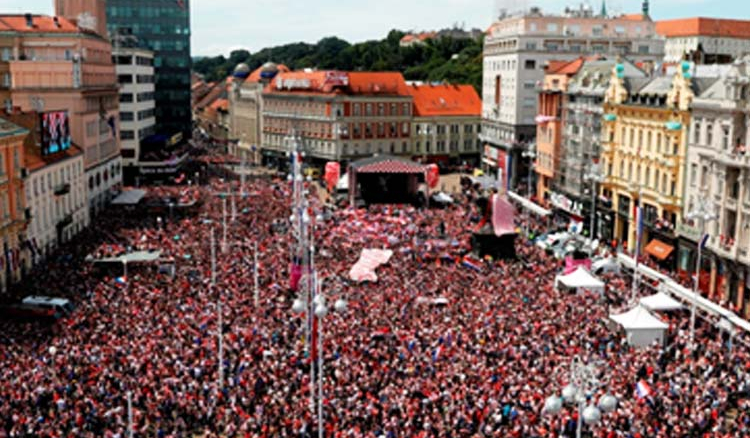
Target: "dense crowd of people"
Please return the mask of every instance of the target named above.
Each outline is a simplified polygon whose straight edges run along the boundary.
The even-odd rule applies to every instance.
[[[403,206],[379,206],[366,209],[330,209],[311,197],[315,210],[323,211],[315,227],[316,265],[328,303],[343,297],[350,303],[345,314],[329,314],[323,322],[324,389],[324,431],[326,438],[575,437],[578,409],[570,405],[554,416],[543,413],[544,400],[567,386],[572,358],[597,364],[602,385],[589,394],[591,402],[608,392],[619,398],[618,408],[584,433],[597,438],[741,437],[750,435],[750,416],[747,399],[750,352],[741,334],[730,343],[705,319],[699,324],[697,348],[688,346],[689,317],[682,313],[659,315],[670,324],[668,343],[643,349],[629,348],[626,337],[605,323],[610,310],[624,308],[629,286],[626,278],[608,274],[605,296],[556,290],[553,279],[563,266],[523,238],[518,238],[516,260],[484,260],[479,270],[462,266],[460,257],[470,251],[470,234],[482,215],[468,197],[456,193],[454,205],[440,211]],[[0,437],[126,437],[128,426],[127,398],[131,394],[135,437],[316,437],[318,424],[309,407],[311,359],[304,342],[304,316],[290,310],[297,294],[289,288],[292,240],[289,226],[291,188],[285,179],[249,179],[224,239],[220,193],[239,193],[238,182],[215,180],[191,190],[205,200],[195,215],[159,219],[125,215],[107,215],[35,274],[23,291],[73,298],[77,310],[50,328],[33,322],[5,323],[0,341]],[[140,247],[159,248],[176,269],[174,277],[163,273],[157,265],[132,267],[125,281],[114,281],[117,273],[100,272],[81,260],[89,253],[114,254]],[[389,263],[378,269],[378,283],[353,283],[346,275],[364,248],[389,248],[395,252]],[[255,304],[253,285],[254,245],[259,251],[260,302]],[[212,233],[216,256],[216,282],[212,285]],[[222,331],[223,363],[218,363],[218,330]],[[634,391],[639,381],[651,388],[646,394]],[[221,308],[223,324],[219,329],[217,309]],[[527,224],[540,231],[543,224]]]

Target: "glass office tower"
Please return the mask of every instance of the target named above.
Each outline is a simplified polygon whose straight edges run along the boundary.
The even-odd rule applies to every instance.
[[[171,135],[181,132],[188,139],[192,133],[191,111],[190,74],[191,68],[190,45],[190,15],[189,0],[107,0],[106,5],[107,27],[110,35],[130,33],[138,38],[140,44],[154,52],[156,116],[156,132]]]

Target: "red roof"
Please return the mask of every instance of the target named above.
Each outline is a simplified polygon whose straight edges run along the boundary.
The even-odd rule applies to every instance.
[[[656,30],[658,34],[667,37],[706,36],[734,38],[750,39],[750,21],[746,20],[717,19],[713,18],[696,17],[691,18],[668,20],[663,20],[656,23]]]
[[[473,86],[467,85],[412,85],[407,87],[414,101],[414,115],[423,117],[430,116],[481,116],[481,100]]]
[[[584,58],[578,58],[572,61],[550,61],[546,69],[545,73],[550,74],[569,75],[571,76],[576,74],[584,64]]]
[[[644,21],[648,18],[642,14],[625,14],[620,17],[621,19],[633,21]]]
[[[31,18],[33,27],[28,27],[27,22],[26,15],[0,15],[0,30],[20,32],[48,32],[71,33],[80,32],[78,26],[66,18],[41,15],[32,15]]]
[[[409,96],[408,90],[402,74],[398,72],[349,72],[327,71],[296,71],[279,73],[264,91],[269,93],[318,94],[376,95],[388,95]],[[278,86],[281,80],[281,87]]]
[[[425,167],[417,163],[407,162],[397,159],[387,159],[357,167],[353,170],[358,174],[363,173],[376,173],[399,174],[423,174],[425,171]]]
[[[220,98],[216,100],[210,105],[211,110],[212,109],[217,110],[228,111],[228,100],[224,98]]]

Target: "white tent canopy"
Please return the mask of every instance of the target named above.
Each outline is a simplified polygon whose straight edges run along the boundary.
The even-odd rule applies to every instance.
[[[93,255],[89,255],[85,258],[88,262],[99,263],[141,263],[154,262],[160,259],[162,252],[160,251],[137,251],[114,257],[109,257],[97,259]]]
[[[669,311],[682,309],[684,306],[679,302],[663,292],[658,292],[656,294],[646,297],[640,299],[640,304],[644,307],[652,311]]]
[[[117,196],[111,203],[113,205],[135,205],[139,203],[146,195],[146,191],[141,189],[133,189],[124,191]]]
[[[561,285],[568,288],[575,289],[580,289],[594,291],[603,292],[605,284],[593,275],[583,267],[577,267],[579,268],[567,275],[558,275],[555,279],[555,286],[558,287]]]
[[[336,190],[339,191],[347,191],[349,188],[349,175],[348,173],[344,173],[339,179],[336,185]]]
[[[541,217],[545,217],[551,215],[551,211],[548,210],[535,203],[530,200],[523,197],[513,192],[508,192],[508,197],[513,200],[521,204],[522,207],[537,215]]]
[[[649,312],[647,309],[639,305],[634,308],[622,314],[613,314],[608,317],[618,324],[626,331],[629,345],[641,347],[648,346],[655,342],[663,344],[665,333],[669,326]]]

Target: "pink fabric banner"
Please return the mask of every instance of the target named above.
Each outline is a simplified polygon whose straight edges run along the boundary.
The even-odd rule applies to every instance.
[[[290,278],[290,290],[297,292],[299,285],[302,275],[302,266],[295,264],[293,264],[291,269]]]
[[[506,199],[501,197],[498,195],[493,195],[492,200],[492,223],[495,234],[498,237],[509,234],[515,234],[514,213],[514,207]]]
[[[349,275],[352,280],[359,282],[368,281],[373,282],[377,282],[378,278],[374,270],[381,265],[387,263],[393,255],[393,250],[363,249],[358,261],[352,267],[350,270]]]

